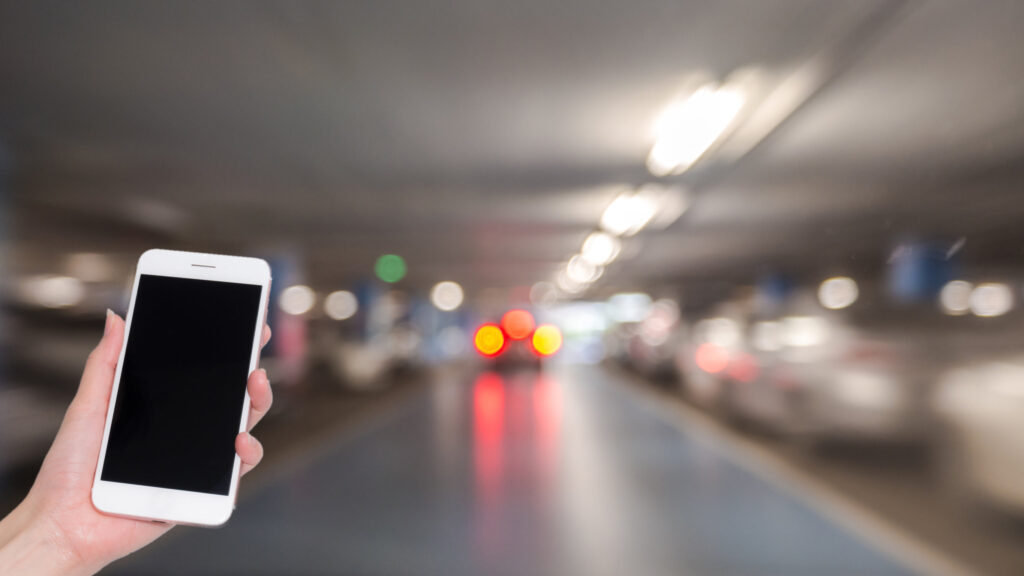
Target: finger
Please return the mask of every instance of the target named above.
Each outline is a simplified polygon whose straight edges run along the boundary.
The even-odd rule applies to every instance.
[[[247,424],[247,430],[251,431],[256,424],[264,417],[269,410],[272,404],[273,398],[272,390],[265,369],[258,369],[251,374],[247,384],[247,390],[250,397],[250,409]]]
[[[82,410],[105,410],[113,384],[118,359],[123,342],[125,325],[123,320],[108,309],[102,339],[89,356],[83,374],[78,391],[72,405]]]
[[[259,464],[263,457],[264,451],[261,443],[248,433],[240,433],[236,438],[235,447],[241,461],[241,469],[240,474],[244,475],[250,471]]]
[[[263,327],[261,339],[261,348],[265,346],[271,338],[272,334],[270,327],[266,324],[264,324]]]

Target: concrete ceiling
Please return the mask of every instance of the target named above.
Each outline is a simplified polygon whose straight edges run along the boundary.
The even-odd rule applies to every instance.
[[[414,289],[451,277],[474,289],[511,287],[549,278],[578,247],[620,185],[647,182],[643,160],[652,143],[651,125],[661,108],[696,78],[722,78],[740,69],[754,69],[766,80],[754,104],[768,115],[771,95],[807,76],[792,102],[758,132],[753,116],[720,150],[678,180],[696,194],[691,211],[668,230],[643,234],[633,241],[635,257],[608,270],[607,289],[807,261],[808,238],[827,236],[835,258],[878,250],[920,211],[932,230],[952,234],[947,211],[922,209],[922,188],[941,189],[948,206],[977,173],[1014,163],[1024,150],[1024,36],[1015,28],[1024,18],[1024,5],[1016,3],[814,1],[652,2],[280,2],[24,4],[0,6],[0,132],[14,160],[11,201],[22,270],[53,265],[45,256],[92,249],[129,258],[153,244],[208,250],[291,251],[306,260],[311,281],[324,290],[366,277],[376,255],[390,250],[407,256]],[[1014,173],[991,185],[1005,195]],[[827,265],[831,255],[818,254],[812,265]]]

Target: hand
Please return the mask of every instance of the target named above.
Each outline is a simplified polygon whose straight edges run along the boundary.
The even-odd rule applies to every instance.
[[[168,531],[171,525],[104,515],[95,509],[91,501],[91,490],[102,440],[107,409],[117,363],[124,336],[124,320],[108,310],[103,339],[89,356],[78,391],[67,412],[53,444],[27,497],[0,525],[0,573],[7,575],[22,574],[93,574],[107,564],[148,544]],[[272,394],[265,370],[259,369],[251,374],[246,385],[251,402],[248,431],[266,414],[272,404]],[[238,435],[234,446],[241,460],[241,475],[245,474],[258,464],[264,452],[258,440],[246,432]],[[270,328],[264,325],[261,347],[270,339]]]

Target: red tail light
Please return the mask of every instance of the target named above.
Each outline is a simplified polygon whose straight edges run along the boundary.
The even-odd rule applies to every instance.
[[[510,340],[523,340],[529,337],[533,331],[535,324],[533,316],[527,310],[515,309],[505,313],[501,321],[501,327]]]

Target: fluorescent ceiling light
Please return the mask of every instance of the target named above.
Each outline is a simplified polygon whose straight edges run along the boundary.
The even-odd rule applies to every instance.
[[[977,316],[984,317],[994,317],[1001,316],[1009,312],[1014,306],[1013,292],[1006,283],[984,283],[975,287],[971,293],[969,303],[971,311]]]
[[[683,172],[699,159],[731,125],[744,104],[744,95],[736,89],[706,85],[684,100],[672,104],[659,118],[656,129],[657,137],[647,159],[648,171],[657,176],[666,176]]]
[[[970,304],[971,296],[974,286],[969,282],[962,280],[952,280],[943,287],[940,293],[940,303],[944,312],[949,315],[963,315],[970,311]]]
[[[453,281],[444,281],[435,285],[432,290],[430,295],[431,301],[436,308],[443,311],[452,311],[458,308],[463,303],[464,297],[464,292],[461,285]]]
[[[576,284],[589,284],[597,280],[603,272],[603,268],[595,265],[589,262],[579,255],[575,255],[570,259],[566,268],[566,272],[569,279]]]
[[[822,306],[828,309],[837,310],[849,307],[858,300],[859,292],[858,285],[852,278],[839,276],[827,279],[820,284],[818,292],[818,299]]]
[[[344,290],[340,290],[331,293],[327,296],[324,302],[324,311],[332,319],[341,321],[350,318],[358,312],[358,301],[356,297],[352,292]]]
[[[614,236],[605,232],[598,231],[590,234],[583,243],[581,254],[582,258],[593,265],[602,266],[609,264],[618,256],[621,248],[621,242]]]
[[[654,198],[648,194],[641,194],[634,192],[626,192],[616,197],[603,213],[601,220],[601,227],[606,231],[617,236],[630,236],[635,234],[645,226],[657,212],[658,207]]]
[[[316,297],[313,291],[310,287],[303,285],[293,285],[283,290],[279,297],[279,305],[282,310],[288,314],[293,315],[301,315],[310,311],[315,303]]]
[[[588,286],[584,283],[577,282],[570,278],[566,270],[562,270],[558,275],[556,279],[556,284],[559,289],[570,295],[578,293],[584,290]]]

